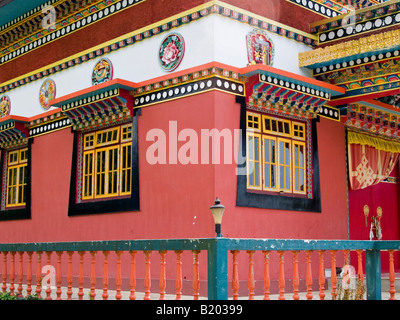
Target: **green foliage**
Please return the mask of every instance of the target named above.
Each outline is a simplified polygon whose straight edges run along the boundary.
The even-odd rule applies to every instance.
[[[42,298],[39,298],[36,293],[32,295],[28,296],[24,298],[25,297],[17,297],[17,295],[11,295],[10,292],[5,292],[7,293],[0,293],[0,300],[42,300]]]

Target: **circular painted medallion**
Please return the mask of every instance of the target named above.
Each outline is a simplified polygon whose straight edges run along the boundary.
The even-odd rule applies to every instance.
[[[11,103],[10,98],[6,95],[5,95],[0,98],[0,117],[2,117],[6,116],[10,114]]]
[[[54,81],[50,79],[44,81],[40,89],[39,94],[39,101],[42,108],[46,110],[50,108],[51,106],[50,102],[55,98],[56,94],[56,85]]]
[[[185,49],[185,45],[183,37],[177,33],[171,33],[164,38],[161,44],[159,52],[159,61],[161,66],[164,70],[169,72],[174,70],[178,67],[182,60],[184,55]]]
[[[110,60],[106,58],[101,58],[96,64],[93,70],[92,75],[92,85],[96,85],[112,80],[113,76],[113,68],[112,64]]]

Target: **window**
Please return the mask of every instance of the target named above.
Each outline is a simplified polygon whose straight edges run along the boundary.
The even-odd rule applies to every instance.
[[[27,179],[28,175],[27,172],[28,152],[28,148],[17,149],[19,150],[8,151],[7,168],[6,206],[7,208],[14,207],[20,207],[26,205],[26,195]]]
[[[291,194],[306,195],[307,191],[306,182],[307,165],[306,156],[306,127],[305,123],[262,114],[252,113],[248,112],[246,121],[247,137],[247,188],[251,190],[256,190]]]
[[[132,212],[140,210],[139,183],[138,138],[138,122],[139,112],[135,113],[129,122],[120,123],[110,127],[88,132],[74,131],[74,151],[72,157],[72,165],[68,216],[124,212]]]
[[[82,181],[82,200],[102,199],[130,195],[131,191],[132,161],[132,124],[126,124],[124,125],[89,133],[83,134],[83,158]]]

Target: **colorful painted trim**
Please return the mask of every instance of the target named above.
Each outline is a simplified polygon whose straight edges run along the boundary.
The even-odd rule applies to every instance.
[[[185,45],[184,38],[178,33],[171,33],[166,36],[162,41],[159,50],[159,62],[163,70],[167,72],[171,72],[178,68],[184,56],[185,50]]]
[[[331,21],[323,28],[320,26],[311,29],[312,33],[318,28],[318,43],[321,44],[329,43],[337,40],[341,40],[367,33],[371,32],[375,32],[382,29],[396,26],[400,24],[400,1],[398,4],[394,4],[367,12],[363,15],[355,11],[355,23],[350,22],[351,18],[344,19],[343,17],[338,17],[337,20]]]
[[[24,145],[27,143],[28,134],[24,124],[26,123],[10,119],[0,123],[0,147],[5,148],[9,148]]]
[[[101,58],[96,64],[93,70],[92,75],[92,85],[97,85],[108,81],[113,79],[113,66],[110,60],[106,58]]]
[[[92,59],[98,58],[105,54],[125,47],[163,32],[170,31],[172,28],[180,26],[210,15],[215,14],[230,18],[263,30],[271,32],[305,44],[312,47],[315,45],[316,37],[298,30],[283,25],[232,6],[219,1],[214,0],[203,5],[187,11],[181,14],[162,21],[120,37],[65,59],[28,74],[6,82],[0,88],[0,94],[8,91],[20,86],[80,64]]]
[[[325,105],[321,107],[318,112],[318,116],[326,118],[337,121],[341,121],[341,114],[339,109],[326,105]]]
[[[172,100],[183,97],[206,92],[212,90],[218,90],[241,96],[244,96],[245,92],[245,85],[241,82],[222,78],[214,75],[210,77],[169,88],[147,93],[142,95],[135,96],[134,104],[136,109],[137,108],[143,107]]]
[[[334,1],[322,0],[286,0],[301,7],[321,15],[328,18],[332,17],[336,17],[337,15],[347,13],[348,9],[342,5]]]
[[[48,110],[51,106],[51,102],[56,96],[56,85],[54,81],[55,80],[48,79],[43,82],[43,83],[40,89],[39,94],[39,102],[41,106],[44,110]]]
[[[395,49],[384,53],[375,54],[375,52],[371,56],[359,57],[353,57],[353,59],[348,61],[334,63],[313,69],[313,76],[324,81],[332,83],[336,85],[360,79],[368,79],[371,75],[375,76],[395,73],[400,61],[400,50]]]
[[[60,130],[69,127],[71,127],[71,123],[70,119],[65,116],[63,118],[51,121],[46,122],[33,128],[29,129],[29,138],[33,138],[44,134]]]
[[[316,49],[310,51],[299,53],[299,67],[307,67],[311,69],[315,69],[319,67],[334,65],[340,63],[353,61],[363,57],[370,57],[380,54],[385,54],[388,52],[394,52],[400,49],[400,29],[385,32],[338,44]]]
[[[361,131],[381,135],[393,139],[400,140],[399,131],[400,133],[400,111],[394,111],[392,106],[388,105],[372,100],[369,100],[364,102],[354,103],[347,105],[341,106],[342,113],[341,120],[347,127]]]
[[[57,23],[54,31],[41,28],[38,32],[5,48],[0,51],[0,65],[15,59],[22,55],[32,51],[44,45],[74,32],[117,13],[145,0],[105,0],[96,6],[93,6],[86,8],[81,12],[75,13]]]

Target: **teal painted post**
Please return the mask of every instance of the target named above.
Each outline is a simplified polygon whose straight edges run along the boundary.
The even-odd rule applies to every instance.
[[[210,240],[208,248],[208,300],[228,300],[228,256],[227,243],[228,239],[219,238]]]
[[[366,270],[367,300],[382,300],[381,287],[381,265],[380,250],[366,250]]]

